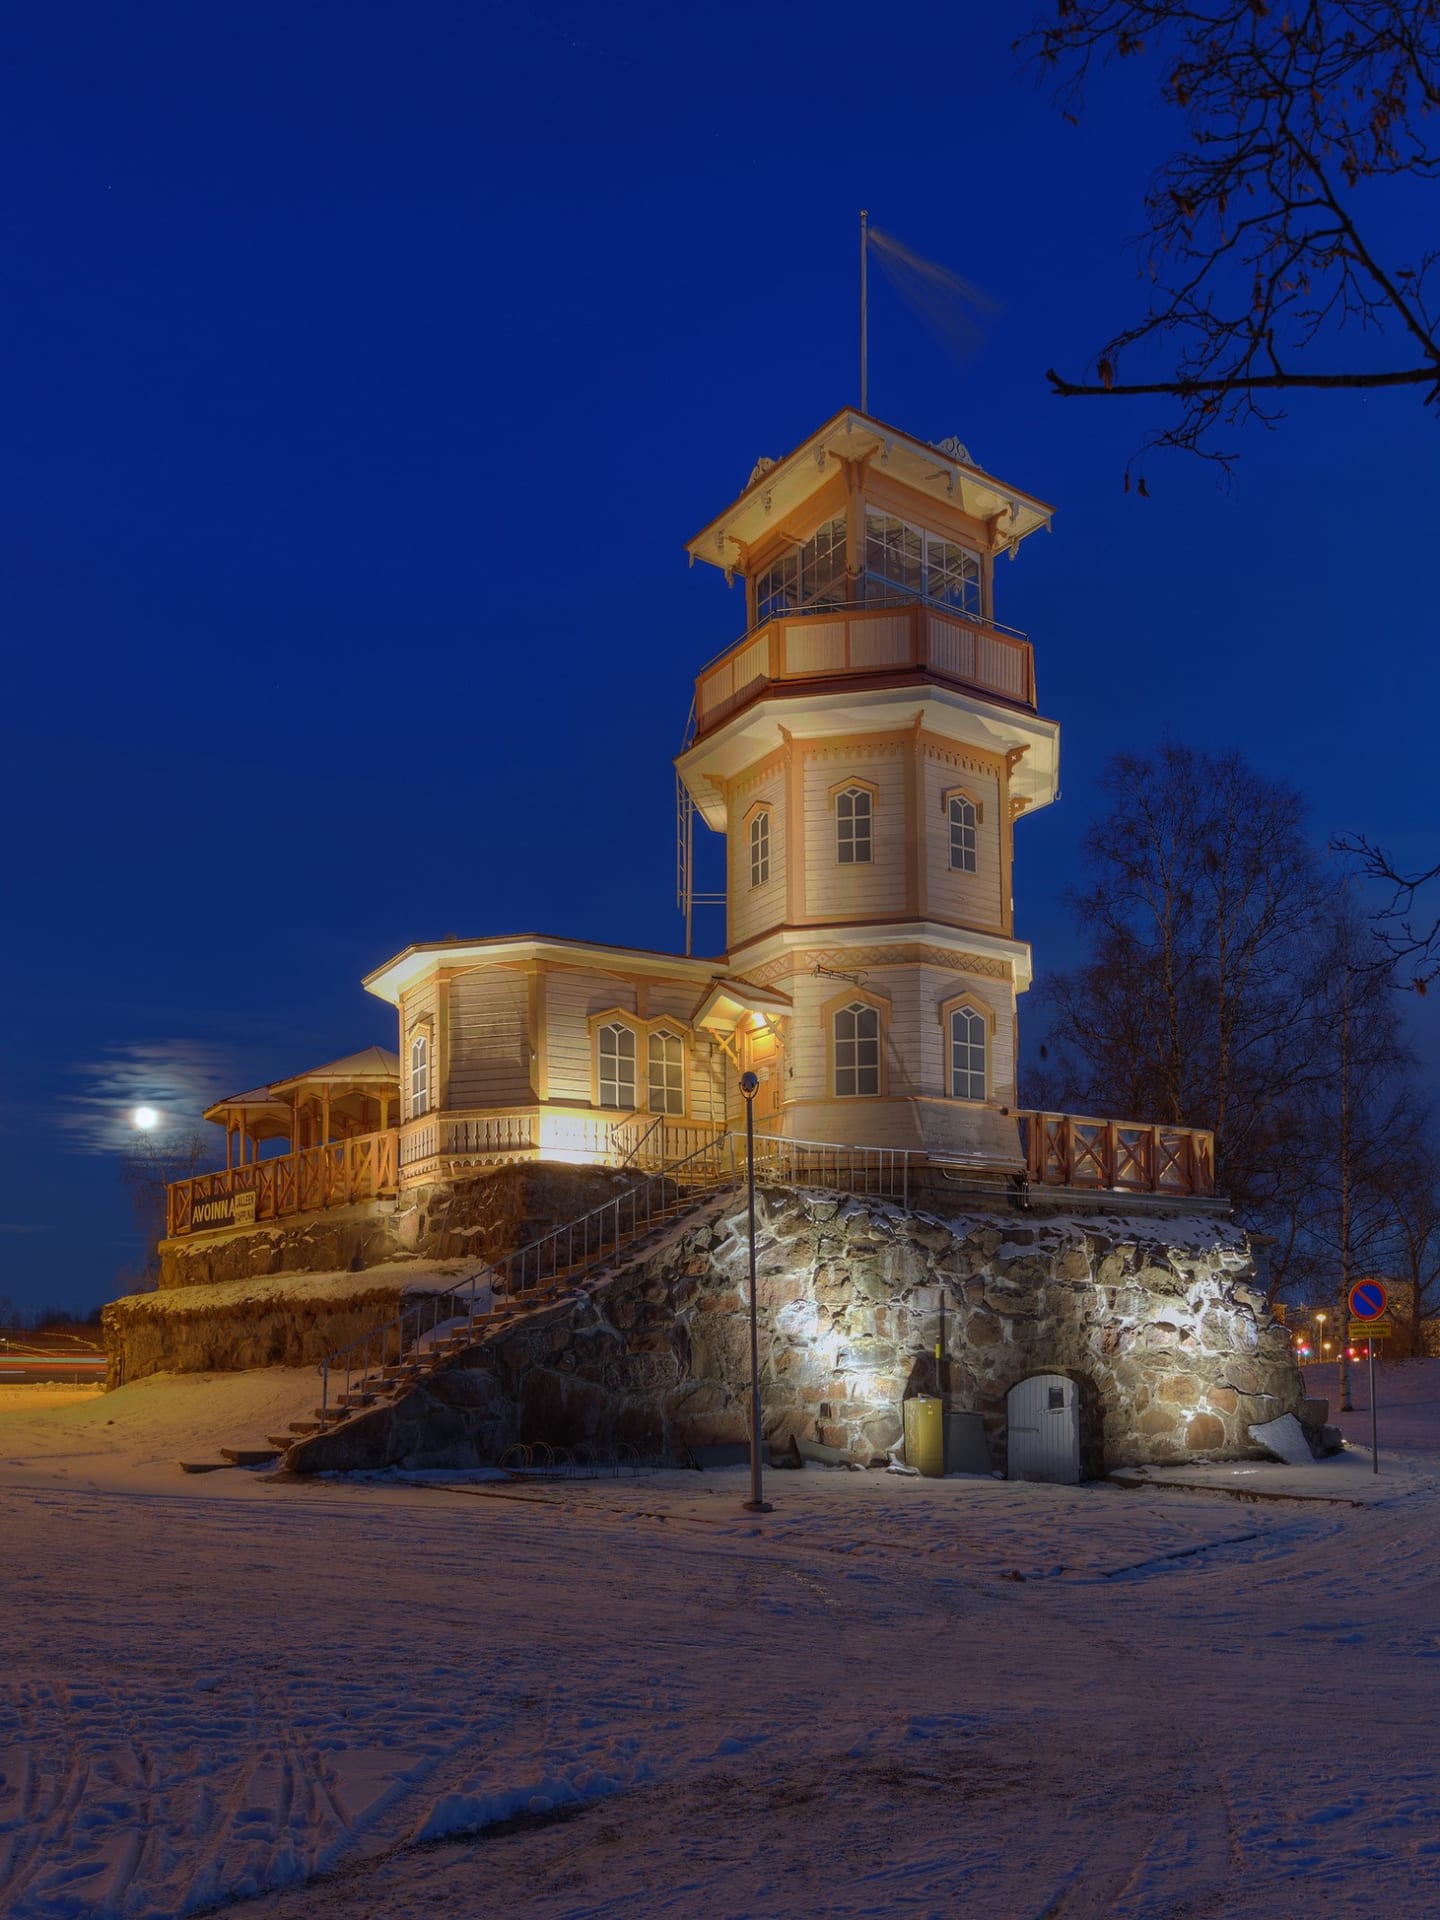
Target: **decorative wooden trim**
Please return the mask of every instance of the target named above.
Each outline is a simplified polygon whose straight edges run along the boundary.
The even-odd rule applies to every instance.
[[[905,808],[906,910],[918,917],[925,916],[928,887],[928,843],[923,830],[925,757],[922,738],[924,713],[920,708],[912,721],[909,758],[906,769],[904,800]]]
[[[532,965],[529,978],[529,1012],[531,1067],[531,1085],[537,1101],[543,1102],[549,1099],[548,1026],[548,962],[538,959]]]
[[[745,977],[759,986],[771,985],[775,980],[811,971],[816,964],[836,968],[866,968],[922,965],[1014,983],[1011,966],[1001,959],[926,945],[894,945],[873,947],[830,947],[795,951],[748,971]]]
[[[906,728],[845,735],[829,735],[819,738],[805,737],[799,744],[804,759],[810,761],[870,754],[899,754],[905,751],[911,732]]]
[[[842,793],[860,789],[868,793],[873,803],[878,803],[880,796],[880,788],[876,783],[859,776],[849,776],[833,784],[827,791],[827,798],[832,813],[837,799]]]
[[[977,826],[984,823],[984,800],[971,789],[961,784],[944,789],[940,797],[940,811],[948,820],[949,806],[953,799],[962,798],[969,802],[975,812]]]
[[[922,739],[928,755],[937,762],[955,767],[958,771],[989,775],[998,779],[1005,773],[1007,756],[963,742],[957,742],[926,728],[922,733]]]
[[[772,799],[754,801],[741,817],[739,823],[742,830],[748,832],[753,817],[762,812],[773,814],[777,803]]]
[[[786,917],[790,922],[801,921],[808,913],[805,853],[804,756],[795,750],[793,735],[782,726],[780,730],[785,761]]]
[[[783,744],[740,773],[730,777],[725,783],[727,797],[738,796],[751,786],[759,784],[783,769],[785,764],[785,752]]]
[[[743,971],[745,977],[755,980],[757,984],[765,984],[759,972],[747,967],[739,968],[737,957],[751,946],[772,938],[778,933],[803,932],[813,936],[818,933],[841,934],[848,930],[858,931],[881,926],[891,927],[905,920],[907,916],[890,914],[846,918],[828,916],[822,921],[788,922],[782,926],[771,928],[733,946],[728,952],[733,971]],[[926,925],[954,930],[957,934],[972,935],[978,932],[994,937],[994,930],[976,928],[973,922],[952,920],[946,917],[931,913],[926,916]],[[916,948],[905,948],[906,953],[916,952]]]
[[[400,1063],[401,1111],[405,1119],[421,1118],[438,1110],[440,1105],[437,1063],[436,1019],[434,1013],[425,1013],[414,1018],[403,1031]],[[426,1043],[427,1075],[427,1106],[418,1115],[413,1111],[411,1090],[412,1082],[411,1048],[416,1037],[423,1037]],[[297,1102],[297,1125],[301,1108]]]
[[[441,968],[435,975],[435,1057],[432,1067],[431,1082],[436,1110],[443,1110],[449,1105],[450,1071],[450,999],[451,973]]]

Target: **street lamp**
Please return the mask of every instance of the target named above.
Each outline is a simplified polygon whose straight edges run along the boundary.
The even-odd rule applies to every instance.
[[[1323,1364],[1325,1350],[1324,1331],[1325,1322],[1328,1316],[1325,1311],[1318,1311],[1313,1315],[1319,1330],[1316,1337],[1317,1357]]]
[[[745,1510],[764,1513],[774,1508],[764,1500],[761,1463],[762,1427],[759,1379],[756,1268],[754,1123],[754,1101],[760,1086],[759,1076],[752,1070],[741,1075],[739,1083],[746,1114],[751,1389],[751,1487],[749,1500],[743,1503]]]

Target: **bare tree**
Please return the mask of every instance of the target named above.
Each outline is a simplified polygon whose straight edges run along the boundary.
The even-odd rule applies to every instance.
[[[1379,886],[1384,894],[1371,926],[1384,966],[1395,971],[1409,970],[1409,985],[1422,996],[1440,972],[1440,911],[1433,915],[1421,904],[1421,893],[1440,878],[1440,862],[1426,869],[1400,869],[1384,848],[1359,835],[1341,835],[1333,842],[1335,850],[1352,858],[1362,878]]]
[[[1385,1271],[1400,1281],[1406,1291],[1397,1305],[1403,1343],[1413,1356],[1424,1352],[1422,1324],[1440,1315],[1440,1149],[1427,1125],[1415,1141],[1411,1152],[1391,1165],[1381,1188],[1385,1210]]]
[[[137,1284],[133,1276],[129,1282],[135,1291],[153,1290],[159,1274],[159,1242],[165,1237],[168,1221],[168,1186],[194,1176],[211,1152],[210,1142],[198,1130],[156,1135],[137,1140],[126,1152],[122,1164],[122,1179],[130,1196],[141,1246],[143,1262]]]
[[[1257,1207],[1272,1196],[1284,1165],[1288,1108],[1315,1069],[1317,1033],[1311,1007],[1317,961],[1315,935],[1335,891],[1303,837],[1303,803],[1293,790],[1260,774],[1237,755],[1212,756],[1170,743],[1153,756],[1116,755],[1101,782],[1112,807],[1087,833],[1083,851],[1094,881],[1073,903],[1094,944],[1091,957],[1077,969],[1051,976],[1041,993],[1051,1012],[1050,1069],[1078,1105],[1102,1115],[1212,1128],[1216,1137],[1217,1176],[1238,1203]]]
[[[1018,46],[1056,79],[1060,104],[1072,120],[1082,111],[1086,81],[1107,60],[1149,60],[1157,70],[1160,96],[1185,119],[1185,143],[1157,170],[1146,191],[1142,265],[1153,290],[1143,315],[1115,335],[1096,356],[1090,382],[1048,374],[1054,392],[1064,396],[1161,396],[1179,401],[1178,415],[1146,436],[1143,446],[1194,450],[1228,468],[1235,456],[1215,435],[1254,419],[1269,427],[1282,417],[1276,397],[1291,389],[1409,388],[1432,406],[1440,399],[1440,355],[1433,218],[1420,190],[1440,175],[1440,0],[1297,0],[1288,8],[1263,0],[1050,0],[1042,17]],[[1139,357],[1143,378],[1121,380],[1120,364]]]

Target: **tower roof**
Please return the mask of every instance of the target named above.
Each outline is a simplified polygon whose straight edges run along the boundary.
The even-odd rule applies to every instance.
[[[825,484],[831,458],[855,460],[870,457],[902,484],[959,507],[976,519],[994,522],[998,549],[1012,548],[1031,533],[1051,523],[1052,507],[982,470],[959,440],[947,439],[935,444],[921,441],[856,410],[846,408],[783,459],[758,461],[744,492],[686,544],[690,557],[726,569],[743,569],[746,553],[762,540],[768,528],[798,508]]]

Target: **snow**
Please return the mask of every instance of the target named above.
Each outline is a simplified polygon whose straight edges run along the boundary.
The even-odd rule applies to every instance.
[[[1440,1361],[1387,1370],[1394,1471],[1388,1495],[1364,1506],[1145,1487],[1132,1491],[814,1471],[772,1473],[773,1515],[745,1513],[745,1471],[519,1483],[457,1474],[293,1482],[269,1472],[180,1477],[178,1454],[258,1436],[314,1401],[313,1372],[149,1379],[89,1403],[0,1411],[0,1687],[0,1910],[8,1920],[226,1912],[286,1920],[524,1912],[528,1916],[1121,1916],[1123,1920],[1433,1914],[1440,1880],[1440,1760],[1431,1731],[1440,1699]],[[1247,1475],[1275,1491],[1291,1469],[1246,1462]]]
[[[273,1305],[302,1304],[307,1301],[330,1302],[380,1293],[429,1294],[467,1287],[472,1277],[489,1271],[478,1261],[414,1259],[378,1265],[359,1271],[344,1270],[269,1274],[228,1281],[200,1283],[127,1298],[129,1304],[141,1306],[147,1315],[183,1314]]]

